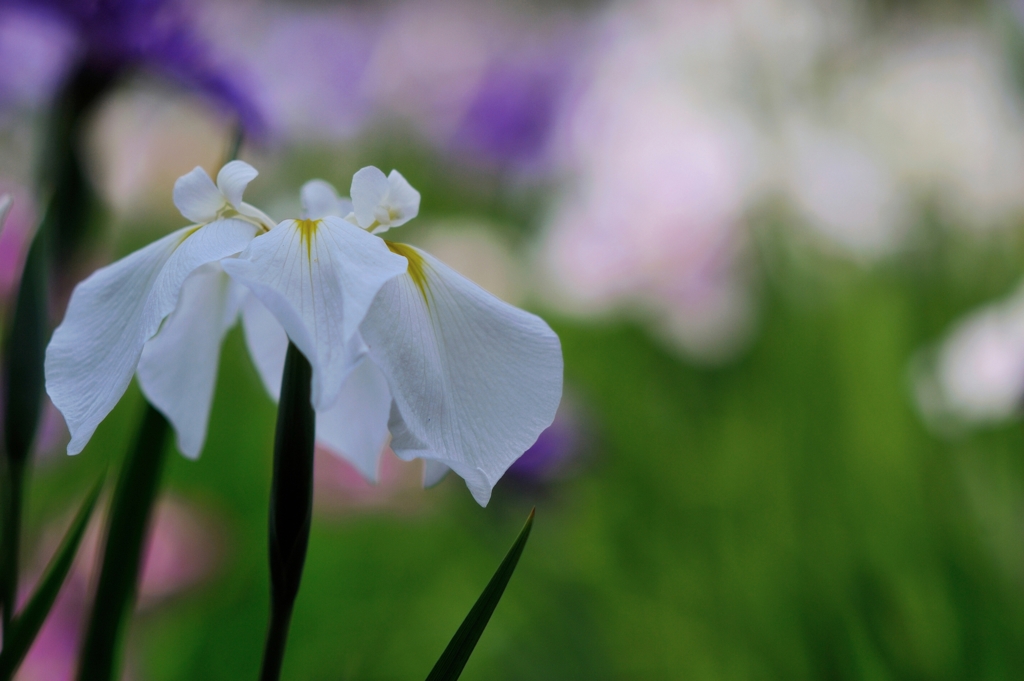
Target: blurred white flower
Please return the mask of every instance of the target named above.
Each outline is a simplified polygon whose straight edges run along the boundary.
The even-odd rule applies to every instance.
[[[787,132],[789,159],[788,190],[795,204],[811,227],[846,252],[871,258],[886,255],[897,248],[911,218],[905,194],[891,171],[861,139],[841,131],[804,122],[793,122]]]
[[[974,312],[958,323],[938,348],[930,362],[919,361],[915,369],[915,389],[921,411],[936,425],[945,426],[943,420],[951,416],[960,421],[977,422],[999,421],[1019,413],[1024,405],[1024,285],[1008,298]]]
[[[376,481],[382,452],[390,431],[392,450],[402,459],[422,458],[425,462],[424,483],[434,484],[451,468],[465,480],[476,501],[485,506],[498,479],[552,421],[562,393],[562,357],[558,338],[543,320],[499,300],[425,252],[413,247],[372,237],[408,264],[408,269],[386,282],[362,319],[357,334],[367,353],[345,380],[335,401],[317,412],[317,438],[350,461],[366,478]],[[269,393],[277,399],[288,336],[298,345],[287,310],[282,311],[257,283],[259,258],[254,256],[277,229],[254,240],[246,253],[223,264],[230,274],[251,287],[262,305],[247,305],[243,313],[247,343]],[[381,217],[399,225],[416,216],[420,195],[394,170],[389,178],[376,168],[364,168],[352,178],[352,219],[369,232],[379,230]],[[346,209],[344,200],[324,196],[325,182],[303,187],[304,214],[311,218],[329,204]]]
[[[921,31],[916,35],[903,35],[846,80],[833,104],[838,124],[864,140],[903,185],[903,190],[911,197],[931,199],[953,223],[975,228],[1003,224],[1024,209],[1024,112],[996,39],[978,29]]]

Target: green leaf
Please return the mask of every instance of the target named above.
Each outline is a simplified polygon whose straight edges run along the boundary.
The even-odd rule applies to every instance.
[[[468,660],[497,605],[516,567],[532,528],[535,508],[530,514],[521,532],[488,584],[457,631],[428,676],[426,681],[454,681],[459,678]]]
[[[0,681],[8,681],[12,677],[37,636],[53,605],[71,567],[102,488],[103,478],[101,478],[87,497],[50,562],[34,593],[25,607],[11,624],[0,655]]]
[[[166,454],[166,441],[170,426],[160,412],[148,404],[133,448],[123,464],[107,523],[102,565],[86,635],[81,652],[78,676],[79,681],[109,681],[115,677],[119,660],[118,649],[122,632],[133,608],[141,564],[141,556]]]
[[[47,295],[46,231],[41,227],[33,239],[25,261],[10,327],[6,340],[2,383],[6,390],[4,397],[4,417],[3,461],[0,466],[3,522],[0,532],[0,606],[3,610],[3,623],[6,630],[12,617],[17,590],[22,507],[25,472],[40,417],[44,382],[44,354],[48,336]]]

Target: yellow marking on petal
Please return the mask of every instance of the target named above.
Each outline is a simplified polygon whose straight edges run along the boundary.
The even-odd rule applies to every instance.
[[[321,220],[300,219],[295,221],[301,238],[306,245],[308,261],[312,261],[311,252],[313,239],[315,235]]]
[[[186,240],[200,229],[206,225],[204,224],[196,224],[187,230],[182,236],[179,240],[175,248],[180,247]]]
[[[385,240],[385,242],[391,252],[406,258],[408,262],[408,267],[407,272],[420,291],[424,299],[425,303],[429,304],[427,293],[429,286],[426,274],[427,264],[421,255],[413,248],[407,245]]]

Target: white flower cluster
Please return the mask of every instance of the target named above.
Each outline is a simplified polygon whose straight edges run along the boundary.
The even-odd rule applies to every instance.
[[[558,338],[543,320],[497,299],[424,251],[376,236],[417,216],[421,196],[396,170],[387,176],[375,167],[362,168],[352,179],[351,200],[340,198],[330,184],[314,179],[301,189],[303,216],[277,223],[242,199],[244,189],[258,174],[252,166],[237,160],[222,167],[216,183],[199,167],[175,183],[174,203],[191,224],[98,271],[78,285],[46,351],[46,388],[71,430],[70,455],[81,451],[137,373],[142,393],[174,426],[180,451],[197,458],[205,440],[222,339],[241,316],[249,351],[269,392],[276,400],[289,339],[313,366],[311,400],[316,413],[317,438],[350,461],[367,478],[375,481],[380,456],[390,433],[392,450],[403,459],[424,458],[426,485],[438,481],[450,468],[463,477],[477,502],[486,505],[495,482],[553,420],[562,390],[562,357]]]

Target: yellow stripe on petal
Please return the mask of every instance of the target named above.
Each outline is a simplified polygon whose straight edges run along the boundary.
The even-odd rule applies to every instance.
[[[305,243],[307,251],[307,259],[312,263],[312,257],[311,252],[313,239],[316,233],[321,220],[300,219],[295,221],[295,228],[299,231],[301,239]]]
[[[384,240],[390,251],[407,259],[408,263],[407,273],[419,289],[424,299],[425,303],[429,304],[427,292],[429,287],[426,272],[427,264],[419,253],[413,248],[407,245]]]

